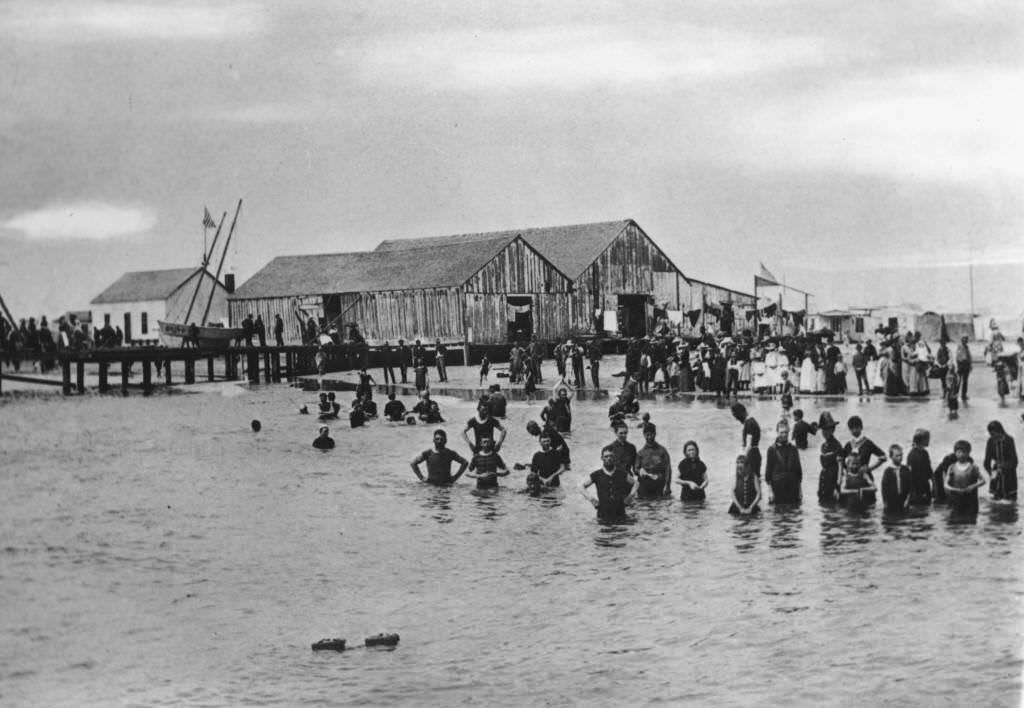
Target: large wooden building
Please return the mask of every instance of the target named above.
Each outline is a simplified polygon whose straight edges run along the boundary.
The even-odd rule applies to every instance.
[[[237,324],[248,314],[261,315],[270,328],[277,314],[285,321],[285,343],[302,343],[305,323],[312,317],[321,327],[335,322],[343,333],[345,323],[355,322],[369,342],[412,340],[497,344],[517,338],[553,339],[562,336],[569,326],[571,281],[515,232],[475,235],[470,242],[434,243],[399,250],[277,257],[237,289],[229,300],[230,320]]]
[[[689,281],[634,220],[626,220],[520,230],[500,233],[520,237],[570,280],[570,319],[567,327],[559,331],[558,337],[588,335],[606,332],[619,333],[625,336],[644,336],[653,330],[655,308],[664,308],[680,311],[689,297]],[[376,252],[395,253],[434,245],[451,244],[474,245],[497,234],[472,234],[453,236],[383,241]]]

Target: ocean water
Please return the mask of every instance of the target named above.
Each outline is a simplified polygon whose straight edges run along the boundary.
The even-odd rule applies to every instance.
[[[740,447],[740,429],[725,407],[708,402],[652,400],[645,403],[676,463],[686,439],[698,439],[711,479],[707,503],[685,506],[678,499],[635,504],[626,523],[601,524],[576,487],[611,437],[604,414],[607,401],[577,401],[571,444],[574,464],[561,491],[540,498],[521,493],[525,473],[514,471],[498,494],[480,495],[467,478],[448,490],[418,483],[408,461],[431,444],[431,427],[373,424],[360,430],[333,426],[338,448],[325,454],[311,448],[317,420],[295,412],[314,395],[285,385],[250,387],[200,386],[194,394],[7,401],[1,405],[0,704],[7,706],[203,705],[779,705],[1019,705],[1021,698],[1024,556],[1017,510],[983,503],[976,523],[954,523],[942,507],[897,520],[817,506],[817,452],[803,452],[805,505],[741,520],[727,515],[733,460]],[[840,421],[857,411],[878,444],[908,443],[915,427],[931,428],[933,461],[964,436],[983,451],[986,422],[999,418],[1013,436],[1020,431],[1018,404],[1002,409],[979,394],[954,422],[947,421],[938,401],[798,402],[812,420],[826,407]],[[509,463],[528,461],[536,446],[523,427],[541,411],[538,402],[512,402],[503,457]],[[313,653],[309,644],[323,637],[346,637],[352,647],[381,630],[402,635],[397,649]],[[458,433],[473,410],[470,402],[440,397],[451,446],[466,453]],[[749,407],[767,430],[778,416],[778,402],[758,400]]]

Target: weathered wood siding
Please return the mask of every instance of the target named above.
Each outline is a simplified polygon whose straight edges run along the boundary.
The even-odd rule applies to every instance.
[[[289,297],[265,298],[239,300],[228,299],[228,314],[230,326],[239,327],[247,314],[252,314],[254,319],[261,314],[267,331],[267,344],[275,344],[273,331],[276,314],[281,314],[284,324],[284,332],[283,337],[285,345],[298,345],[303,343],[302,337],[303,327],[296,312],[296,298]]]
[[[671,309],[677,309],[686,280],[670,260],[636,224],[630,224],[575,282],[575,292],[572,305],[572,319],[571,328],[573,333],[593,333],[595,310],[616,310],[618,294],[652,294],[658,303],[668,302]]]
[[[420,290],[371,292],[359,294],[349,293],[341,294],[341,310],[346,313],[341,320],[348,322],[358,322],[363,335],[374,344],[386,341],[393,343],[399,339],[433,341],[438,338],[447,341],[463,341],[462,297],[459,288],[437,288]]]
[[[731,303],[735,317],[734,332],[754,327],[753,320],[748,321],[745,314],[755,308],[753,297],[727,288],[694,280],[689,285],[683,309],[688,310],[702,309],[704,303],[717,308],[723,303]],[[691,327],[688,319],[684,318],[683,324],[685,333],[695,334],[703,324],[709,331],[718,331],[719,319],[710,313],[704,313],[696,325]]]
[[[567,292],[571,289],[570,281],[525,243],[521,238],[517,238],[502,250],[465,284],[465,291],[472,293],[490,293],[523,294]]]
[[[472,344],[503,344],[508,342],[509,311],[506,294],[490,293],[465,293],[466,327]],[[534,333],[540,341],[550,341],[561,340],[568,335],[570,323],[570,297],[568,293],[532,293],[532,305]]]

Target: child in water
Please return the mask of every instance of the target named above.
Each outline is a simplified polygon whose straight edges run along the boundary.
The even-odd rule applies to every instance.
[[[958,417],[959,401],[958,396],[960,384],[960,380],[955,366],[949,366],[945,377],[946,397],[945,401],[949,411],[949,418],[954,419]]]
[[[956,512],[971,514],[978,514],[978,489],[986,484],[985,476],[977,464],[970,459],[971,446],[969,442],[964,440],[958,440],[954,446],[955,461],[949,465],[944,484],[951,508]]]
[[[867,465],[862,465],[858,455],[849,455],[846,460],[846,472],[843,477],[840,490],[841,500],[851,511],[863,511],[876,503],[876,489],[874,479]]]
[[[752,515],[760,512],[759,504],[762,494],[760,477],[756,475],[754,469],[747,464],[747,456],[739,455],[736,459],[735,483],[732,496],[732,502],[728,512],[733,515]]]
[[[894,444],[889,447],[889,458],[892,464],[885,469],[882,476],[881,485],[884,510],[891,513],[900,513],[906,511],[909,505],[912,482],[910,468],[903,464],[903,451],[900,445]]]
[[[490,438],[481,438],[480,443],[480,451],[474,455],[469,465],[469,471],[466,476],[477,480],[476,489],[498,489],[498,477],[511,474],[500,455],[494,451],[494,441]]]
[[[1005,405],[1005,399],[1009,392],[1008,375],[1008,368],[1005,362],[1001,358],[997,358],[993,366],[996,379],[996,387],[999,397],[1001,405]]]
[[[708,482],[706,464],[699,458],[699,449],[696,441],[689,441],[684,444],[683,458],[678,465],[679,478],[678,483],[682,487],[680,497],[681,501],[703,501],[706,496],[706,489]]]

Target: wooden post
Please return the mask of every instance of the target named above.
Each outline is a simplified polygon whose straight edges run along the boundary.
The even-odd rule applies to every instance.
[[[152,362],[148,359],[144,359],[142,362],[143,378],[143,395],[149,395],[152,393]]]
[[[108,379],[108,372],[109,364],[106,362],[99,362],[99,390],[102,394],[109,390]]]
[[[170,359],[164,359],[163,363],[165,372],[165,382],[169,387],[172,383],[171,364]]]
[[[292,363],[293,359],[293,352],[289,350],[285,352],[285,377],[287,381],[291,381],[293,377],[293,367]]]
[[[195,384],[195,358],[188,358],[184,360],[184,378],[185,384]]]
[[[272,382],[281,382],[281,368],[280,351],[275,350],[273,355],[272,364]]]
[[[269,350],[264,350],[263,354],[264,372],[264,379],[265,383],[269,383],[272,381],[271,364],[271,356]]]
[[[128,394],[129,370],[126,362],[122,357],[121,362],[121,389],[122,395],[127,396]]]
[[[247,369],[248,379],[250,383],[259,384],[259,354],[255,351],[249,351],[247,354]]]
[[[71,395],[71,363],[69,359],[66,358],[62,360],[62,391],[64,395]]]
[[[214,357],[211,356],[207,358],[207,375],[210,382],[214,381]]]
[[[85,362],[78,359],[76,369],[76,380],[77,390],[79,394],[83,394],[85,390]]]

